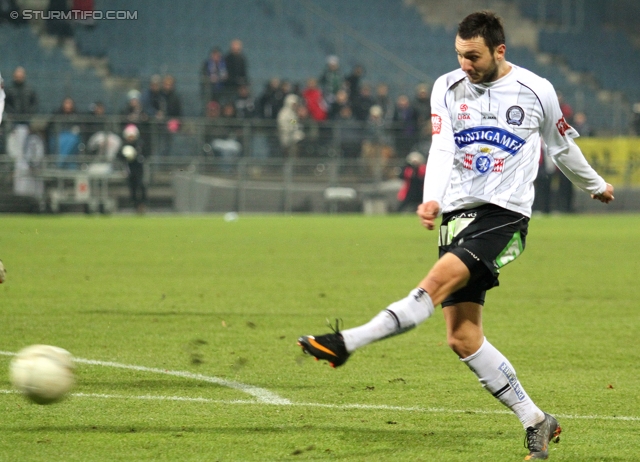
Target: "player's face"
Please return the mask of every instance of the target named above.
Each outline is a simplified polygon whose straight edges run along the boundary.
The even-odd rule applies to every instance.
[[[490,82],[497,79],[500,62],[504,56],[505,45],[499,45],[492,53],[486,45],[483,37],[476,37],[466,40],[456,36],[455,45],[456,51],[461,68],[467,75],[471,82],[477,84],[486,82]]]

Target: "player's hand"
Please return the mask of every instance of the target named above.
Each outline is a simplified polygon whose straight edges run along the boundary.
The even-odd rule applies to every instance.
[[[598,200],[606,204],[607,204],[614,200],[614,196],[613,195],[614,189],[612,185],[608,183],[607,182],[605,191],[599,194],[591,194],[591,197],[596,200]]]
[[[438,201],[429,201],[419,205],[416,213],[420,217],[422,225],[429,230],[433,230],[435,227],[434,223],[440,211],[440,207]]]

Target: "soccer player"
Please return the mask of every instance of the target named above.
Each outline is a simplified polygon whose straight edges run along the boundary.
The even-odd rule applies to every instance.
[[[526,392],[509,360],[485,338],[482,325],[482,312],[486,291],[498,285],[499,270],[518,257],[524,249],[534,195],[533,185],[539,162],[541,138],[546,142],[548,154],[559,168],[574,184],[590,193],[594,199],[607,203],[613,200],[613,188],[592,169],[573,140],[578,134],[563,118],[553,86],[546,80],[525,69],[506,61],[504,31],[501,20],[491,12],[483,11],[468,15],[458,26],[455,48],[461,68],[439,77],[434,85],[431,97],[433,137],[425,176],[423,202],[416,210],[422,224],[429,230],[434,230],[436,217],[443,215],[439,233],[439,259],[427,275],[407,297],[391,304],[366,324],[354,328],[318,336],[301,336],[297,342],[306,353],[330,362],[333,367],[343,365],[355,350],[375,341],[403,333],[423,322],[433,314],[435,305],[442,304],[449,346],[478,378],[483,387],[513,411],[524,427],[529,453],[524,460],[547,459],[549,441],[558,441],[562,429],[555,418],[539,409]]]

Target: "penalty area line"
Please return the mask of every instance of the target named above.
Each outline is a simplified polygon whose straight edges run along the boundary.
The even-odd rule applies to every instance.
[[[432,414],[448,414],[453,415],[457,414],[484,415],[511,415],[512,412],[505,410],[462,410],[413,406],[372,405],[364,404],[334,404],[297,402],[279,403],[270,403],[253,400],[220,400],[198,397],[167,396],[157,395],[132,395],[85,393],[70,393],[70,396],[78,398],[134,400],[169,401],[207,403],[230,405],[271,405],[287,407],[311,407],[344,410],[354,409],[359,410],[385,410],[403,412],[412,412]],[[571,414],[555,414],[555,416],[562,419],[579,420],[629,421],[634,422],[640,422],[640,417],[628,416],[575,415]],[[0,394],[20,394],[14,390],[0,390]]]

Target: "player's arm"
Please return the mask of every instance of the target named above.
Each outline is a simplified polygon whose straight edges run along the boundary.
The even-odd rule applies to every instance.
[[[422,225],[432,231],[435,226],[434,222],[441,212],[444,195],[449,184],[454,160],[455,147],[450,115],[445,103],[446,88],[444,79],[439,79],[434,85],[431,99],[432,115],[432,142],[426,168],[423,193],[423,202],[418,208],[417,213],[421,220]]]
[[[573,138],[579,136],[575,130],[567,124],[562,115],[553,86],[549,85],[549,89],[544,96],[542,101],[544,106],[545,116],[542,128],[542,135],[547,146],[548,154],[561,171],[573,184],[590,193],[592,198],[608,203],[613,200],[613,186],[607,183],[589,164]]]

